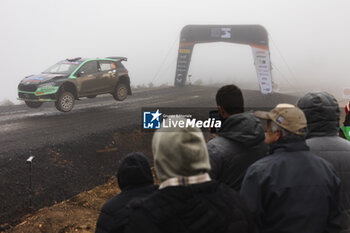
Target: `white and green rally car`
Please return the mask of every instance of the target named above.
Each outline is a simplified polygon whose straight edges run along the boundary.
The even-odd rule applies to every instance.
[[[123,101],[127,96],[132,94],[130,86],[130,80],[127,69],[123,66],[122,61],[127,61],[126,57],[113,57],[90,59],[84,59],[79,57],[72,59],[67,59],[59,62],[38,75],[31,75],[23,79],[18,86],[18,99],[25,101],[26,105],[31,108],[39,108],[45,102],[54,102],[57,109],[63,112],[69,112],[73,108],[75,100],[79,99],[82,97],[95,98],[97,95],[109,93],[118,101]]]

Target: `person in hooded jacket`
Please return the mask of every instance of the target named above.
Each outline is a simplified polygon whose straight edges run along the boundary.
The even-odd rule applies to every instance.
[[[215,232],[220,233],[241,232],[239,233],[254,232],[254,224],[248,213],[242,203],[238,193],[231,189],[225,184],[212,180],[209,175],[210,165],[205,141],[202,132],[196,128],[163,128],[155,132],[152,143],[152,148],[154,157],[156,174],[161,183],[158,191],[154,193],[148,198],[138,205],[134,205],[130,220],[125,232],[130,233],[148,232],[153,233],[178,233],[182,232],[191,233],[211,233]]]
[[[142,153],[134,152],[127,155],[122,162],[117,173],[119,187],[122,192],[106,202],[102,207],[96,226],[96,233],[123,232],[125,226],[128,222],[130,212],[129,205],[130,201],[138,200],[147,197],[158,188],[154,184],[153,177],[148,160]]]
[[[309,93],[298,100],[297,104],[299,108],[303,110],[307,120],[307,129],[306,142],[311,151],[331,163],[334,167],[338,176],[341,179],[342,183],[340,194],[340,208],[342,212],[342,232],[350,232],[350,142],[338,136],[340,113],[338,102],[332,95],[326,92],[316,92],[312,93]]]
[[[216,97],[216,101],[220,115],[223,119],[223,124],[218,132],[218,136],[207,143],[208,150],[212,169],[209,175],[214,179],[226,184],[237,191],[239,192],[243,178],[248,167],[253,163],[267,154],[267,147],[264,142],[265,137],[263,128],[259,119],[256,118],[252,112],[244,112],[244,102],[241,90],[236,85],[228,85],[220,88],[217,92]]]

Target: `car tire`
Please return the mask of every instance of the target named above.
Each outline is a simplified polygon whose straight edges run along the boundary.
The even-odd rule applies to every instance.
[[[43,102],[37,102],[25,101],[25,104],[30,108],[38,108],[42,106]]]
[[[60,93],[58,98],[55,104],[56,109],[62,112],[68,112],[72,110],[74,106],[75,100],[75,99],[74,95],[70,92],[65,91],[67,92],[62,92]]]
[[[89,95],[91,96],[88,96],[86,97],[91,99],[96,97],[98,95]]]
[[[121,83],[116,86],[115,91],[113,94],[114,99],[118,101],[122,101],[126,99],[128,94],[128,89],[126,84],[122,83]]]

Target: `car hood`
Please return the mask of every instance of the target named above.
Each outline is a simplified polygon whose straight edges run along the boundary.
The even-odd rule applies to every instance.
[[[25,78],[20,82],[23,84],[39,84],[46,83],[51,81],[60,79],[69,77],[67,76],[69,75],[62,74],[44,73],[40,73],[42,74],[31,75]]]

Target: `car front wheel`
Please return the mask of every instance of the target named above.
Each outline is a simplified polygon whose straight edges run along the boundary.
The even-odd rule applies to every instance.
[[[70,92],[62,92],[59,96],[56,102],[55,101],[55,106],[57,109],[58,110],[62,112],[68,112],[72,110],[74,105],[75,100],[74,95]]]
[[[123,83],[119,84],[118,84],[113,95],[114,99],[118,101],[122,101],[126,99],[128,94],[128,92],[127,85]]]
[[[40,102],[37,102],[25,101],[25,104],[30,108],[37,108],[42,107],[40,106],[44,103]]]

